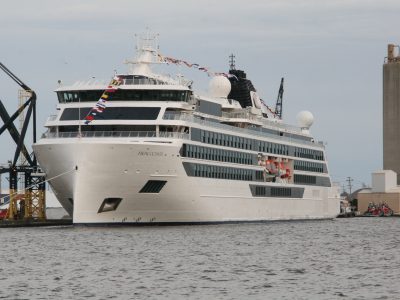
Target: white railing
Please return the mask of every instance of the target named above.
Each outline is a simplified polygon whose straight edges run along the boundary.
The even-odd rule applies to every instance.
[[[295,126],[281,123],[276,121],[269,120],[264,118],[263,117],[254,115],[247,111],[243,112],[231,112],[233,113],[226,112],[222,112],[222,116],[223,118],[234,119],[245,119],[257,122],[269,127],[277,127],[281,129],[286,130],[297,133],[301,133],[301,129]]]
[[[83,131],[81,132],[63,132],[55,133],[47,132],[42,135],[42,138],[76,138],[80,137],[85,138],[105,138],[109,137],[116,138],[133,138],[131,137],[140,138],[170,138],[185,139],[189,139],[189,133],[173,132],[167,132],[145,131]]]
[[[126,85],[174,85],[173,83],[162,81],[157,79],[143,78],[133,78],[131,79],[123,79],[123,84]]]
[[[184,121],[199,124],[210,127],[215,128],[221,129],[229,131],[236,133],[234,134],[240,133],[248,135],[254,135],[262,137],[266,137],[280,141],[284,141],[301,144],[314,146],[316,147],[323,148],[324,146],[319,142],[315,142],[302,140],[290,137],[276,135],[269,133],[261,131],[261,128],[257,128],[251,129],[241,128],[223,124],[218,122],[214,122],[199,118],[189,114],[183,113],[166,113],[163,117],[164,120],[173,120]]]
[[[222,112],[222,117],[225,118],[242,119],[247,119],[255,121],[257,120],[256,116],[255,116],[251,114],[247,111],[242,111],[244,112]]]

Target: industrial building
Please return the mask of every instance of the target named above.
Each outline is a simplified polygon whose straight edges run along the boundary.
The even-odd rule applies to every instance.
[[[365,189],[361,190],[358,194],[358,209],[362,214],[367,210],[370,203],[380,204],[381,203],[385,203],[392,209],[395,214],[400,214],[400,186],[397,185],[398,176],[394,171],[388,170],[381,170],[372,173],[372,189]]]
[[[362,213],[366,212],[370,203],[379,204],[385,203],[392,209],[395,214],[400,214],[400,177],[396,174],[400,174],[400,80],[400,54],[398,45],[389,44],[383,67],[383,170],[372,173],[372,189],[362,189],[358,194],[358,211]]]
[[[400,174],[400,97],[400,65],[399,46],[388,44],[388,53],[383,66],[383,170],[392,170],[398,174]],[[398,175],[397,180],[397,185],[400,185],[400,178]]]

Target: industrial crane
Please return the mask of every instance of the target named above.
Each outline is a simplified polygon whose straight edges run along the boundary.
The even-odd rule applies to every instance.
[[[0,168],[0,173],[9,173],[9,198],[4,202],[9,204],[7,215],[7,219],[16,219],[20,218],[29,219],[38,219],[42,220],[46,218],[45,213],[45,180],[44,175],[38,167],[36,158],[33,153],[30,155],[24,143],[24,141],[31,117],[33,120],[33,143],[36,142],[36,93],[31,89],[22,81],[8,69],[5,65],[0,62],[0,69],[3,71],[25,91],[31,96],[23,104],[11,117],[0,99],[0,117],[4,123],[0,128],[0,135],[7,130],[16,144],[16,148],[13,160],[6,168]],[[17,119],[19,115],[23,113],[27,107],[26,116],[20,133],[18,131],[13,122]],[[24,179],[24,194],[18,192],[18,174],[22,175]],[[18,159],[22,152],[27,164],[21,165],[17,165]],[[19,200],[19,211],[17,204]]]
[[[279,119],[282,119],[282,104],[284,88],[284,79],[282,76],[280,86],[278,93],[278,95],[275,108],[275,115],[279,117]]]

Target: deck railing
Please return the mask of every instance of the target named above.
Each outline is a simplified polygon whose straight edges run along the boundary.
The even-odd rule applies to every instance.
[[[42,136],[42,138],[76,138],[80,137],[85,138],[105,138],[109,137],[116,138],[168,138],[185,139],[189,139],[189,134],[180,132],[166,132],[162,131],[158,132],[154,131],[83,131],[79,132],[75,131],[73,132],[61,132],[57,133],[51,132],[45,132]]]
[[[228,125],[199,118],[189,114],[183,113],[166,113],[163,117],[164,120],[176,120],[189,122],[224,130],[231,131],[235,133],[240,133],[248,135],[254,135],[262,137],[266,137],[280,141],[287,141],[307,145],[315,146],[320,148],[324,147],[322,142],[308,141],[303,140],[296,138],[286,136],[282,136],[273,134],[266,132],[262,132],[261,128],[257,127],[250,129],[237,127]]]
[[[247,112],[231,112],[233,113],[226,112],[222,112],[222,116],[223,118],[234,119],[245,119],[260,123],[266,126],[278,128],[296,133],[301,133],[301,129],[298,127],[292,125],[280,123],[280,122],[275,121],[263,118],[264,117],[254,115],[249,112],[245,111]]]
[[[283,141],[313,146],[315,147],[324,148],[323,142],[307,141],[296,138],[274,134],[266,132],[262,132],[260,127],[251,129],[245,128],[241,128],[228,125],[199,118],[189,114],[181,113],[168,113],[163,116],[163,120],[169,120],[184,121],[208,127],[230,131],[234,134],[238,134],[239,133],[247,135],[273,139],[277,140],[281,142]],[[48,131],[42,135],[42,138],[75,138],[79,137],[88,138],[104,138],[108,137],[121,138],[165,138],[190,139],[189,133],[176,132],[154,131],[87,131],[61,132],[57,133]]]

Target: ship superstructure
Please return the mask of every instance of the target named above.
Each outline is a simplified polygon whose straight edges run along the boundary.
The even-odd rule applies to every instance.
[[[45,125],[47,131],[34,147],[37,157],[51,184],[60,202],[73,218],[75,224],[130,223],[201,223],[334,218],[339,212],[339,197],[331,182],[323,144],[314,140],[308,130],[312,123],[312,115],[306,111],[300,114],[301,127],[285,124],[268,111],[244,71],[230,69],[230,76],[216,75],[210,81],[209,95],[197,95],[191,87],[192,83],[181,76],[174,78],[152,73],[151,64],[160,62],[160,56],[152,38],[148,36],[139,45],[136,58],[127,74],[116,74],[119,84],[105,99],[106,104],[97,112],[96,104],[110,87],[107,83],[93,82],[79,82],[70,86],[60,86],[56,91],[58,98],[57,114],[49,117]],[[94,120],[86,121],[95,106]]]

